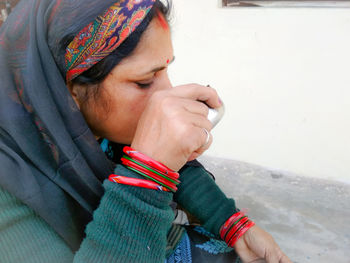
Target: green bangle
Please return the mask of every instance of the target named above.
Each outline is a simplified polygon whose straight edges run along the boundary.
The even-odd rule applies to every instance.
[[[178,183],[180,182],[177,182],[170,178],[160,173],[145,165],[125,155],[122,157],[141,166],[149,171],[150,171],[156,174],[173,183],[176,185],[180,184]]]
[[[239,223],[242,219],[247,218],[247,216],[244,216],[240,218],[235,221],[230,227],[227,231],[224,237],[224,241],[225,240],[227,235],[231,230],[231,229]]]
[[[174,190],[168,186],[151,177],[139,171],[138,170],[131,167],[127,166],[127,168],[147,178],[151,180],[156,182],[166,188],[172,191],[173,192],[175,192],[175,190]]]

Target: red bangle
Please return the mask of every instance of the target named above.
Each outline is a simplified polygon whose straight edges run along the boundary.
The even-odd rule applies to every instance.
[[[243,212],[237,212],[228,219],[222,226],[219,232],[220,232],[220,236],[231,248],[235,244],[238,239],[250,228],[256,224],[250,220],[247,216],[245,216]]]
[[[233,221],[233,222],[226,232],[225,232],[223,236],[223,240],[226,240],[228,235],[230,234],[228,233],[233,233],[238,230],[239,225],[243,220],[244,219],[246,221],[247,216],[244,216],[240,218],[235,221]]]
[[[241,212],[238,212],[234,214],[224,223],[225,224],[221,227],[220,232],[220,237],[221,235],[222,239],[224,239],[223,237],[225,236],[227,231],[228,231],[230,227],[231,228],[233,222],[235,222],[240,218],[244,216],[245,215]]]
[[[233,247],[234,245],[246,232],[248,230],[256,224],[254,222],[249,220],[249,222],[243,226],[241,230],[239,230],[235,236],[234,238],[233,236],[233,238],[228,245],[228,246]]]
[[[171,190],[176,192],[177,190],[177,189],[176,185],[168,181],[163,178],[156,175],[144,168],[136,164],[131,162],[124,159],[123,164],[126,165],[127,168],[132,168],[137,171],[141,173],[140,174],[148,179],[164,186],[165,187],[169,188]]]
[[[148,180],[133,178],[111,174],[109,177],[109,181],[114,182],[120,184],[128,185],[133,186],[150,189],[163,191],[167,191],[168,192],[169,190],[162,186],[154,182]]]
[[[177,185],[181,182],[177,179],[171,178],[167,175],[158,171],[152,167],[149,166],[141,162],[130,157],[126,155],[125,154],[122,158],[126,159],[131,162],[135,163],[136,165],[141,166],[149,171],[153,174],[153,173],[157,175],[162,177],[164,179],[171,182],[172,183],[176,185]]]
[[[148,179],[149,179],[168,188],[174,192],[178,191],[177,190],[177,187],[172,183],[161,177],[151,172],[143,167],[136,164],[124,158],[121,158],[123,164],[127,166],[127,168],[132,168],[135,170],[139,171],[141,175],[142,175]]]
[[[179,178],[179,173],[173,171],[169,168],[159,162],[154,160],[147,156],[131,148],[131,147],[126,146],[123,148],[123,152],[135,159],[140,161],[157,170],[172,178],[177,179]]]
[[[227,234],[224,240],[225,240],[226,243],[229,244],[229,242],[232,238],[239,230],[245,223],[249,221],[249,218],[247,217],[245,217],[241,219]]]

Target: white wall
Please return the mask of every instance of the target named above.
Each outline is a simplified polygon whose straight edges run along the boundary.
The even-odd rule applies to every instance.
[[[274,169],[315,177],[333,179],[350,183],[350,9],[272,8],[220,8],[217,0],[174,0],[173,35],[176,61],[171,67],[170,71],[174,85],[192,82],[210,84],[217,89],[226,105],[226,116],[213,132],[214,142],[208,154],[257,164]]]

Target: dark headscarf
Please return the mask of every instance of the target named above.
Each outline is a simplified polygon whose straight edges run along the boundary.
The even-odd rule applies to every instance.
[[[112,162],[106,157],[72,98],[65,83],[66,72],[65,52],[60,49],[61,43],[68,36],[75,36],[87,25],[118,0],[21,0],[0,30],[0,186],[12,194],[35,211],[42,218],[67,242],[73,251],[78,249],[83,238],[85,226],[92,218],[92,213],[96,209],[103,194],[102,182],[112,171],[122,145],[112,143],[116,153]],[[131,6],[140,2],[136,0],[119,0],[121,2],[129,1]],[[194,161],[187,164],[187,166],[201,166],[198,162]]]
[[[91,219],[92,213],[96,208],[103,193],[102,182],[113,170],[112,164],[106,157],[73,100],[66,86],[64,72],[64,56],[56,47],[68,32],[75,35],[117,0],[21,0],[2,27],[0,33],[0,186],[30,207],[62,236],[74,251],[78,249],[82,239],[85,226]]]

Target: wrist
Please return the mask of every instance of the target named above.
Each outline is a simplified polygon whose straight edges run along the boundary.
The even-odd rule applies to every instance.
[[[248,218],[244,213],[240,212],[236,212],[238,213],[233,214],[222,226],[220,229],[220,237],[226,242],[228,246],[233,247],[234,247],[235,244],[249,229],[255,225],[255,223]]]
[[[121,159],[123,165],[128,169],[144,177],[143,179],[134,178],[130,178],[123,176],[115,174],[110,175],[109,180],[116,183],[128,185],[137,187],[141,187],[155,190],[177,192],[177,185],[181,182],[177,179],[179,178],[179,174],[161,163],[153,159],[130,147],[126,146],[123,149],[124,155]]]
[[[176,165],[178,164],[174,161],[177,159],[172,156],[167,156],[167,151],[162,150],[161,147],[156,148],[154,145],[141,144],[141,143],[134,142],[129,146],[133,149],[164,165],[170,169],[171,170],[178,172],[182,166]]]
[[[130,185],[123,185],[116,183],[112,182],[107,179],[104,183],[105,189],[111,191],[113,188],[113,191],[123,191],[123,193],[128,195],[130,194],[141,200],[146,203],[151,204],[157,207],[162,207],[170,205],[172,198],[173,200],[173,195],[171,192],[163,191],[157,191],[141,187],[137,187]],[[143,177],[135,172],[131,171],[124,166],[119,164],[115,167],[114,173],[120,175],[130,178],[137,179],[143,179]]]

